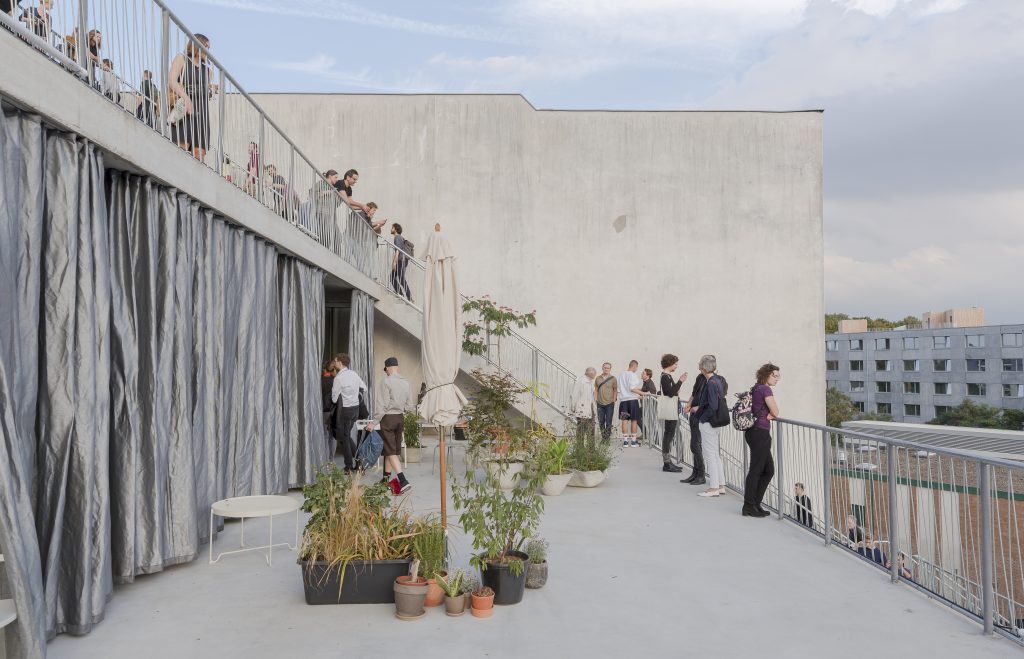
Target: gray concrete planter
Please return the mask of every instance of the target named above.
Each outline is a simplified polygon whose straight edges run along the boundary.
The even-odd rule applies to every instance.
[[[538,563],[531,562],[527,571],[526,588],[535,589],[542,588],[546,583],[548,576],[548,562]]]
[[[569,486],[589,488],[595,487],[602,483],[606,477],[606,472],[602,471],[574,471],[569,482]]]
[[[560,496],[573,476],[573,471],[565,474],[548,474],[541,488],[542,494],[546,496]]]

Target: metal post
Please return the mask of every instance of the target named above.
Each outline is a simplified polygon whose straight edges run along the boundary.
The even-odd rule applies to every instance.
[[[95,81],[94,69],[90,64],[89,60],[90,46],[88,32],[88,0],[79,0],[79,8],[77,20],[78,30],[78,38],[76,41],[78,63],[86,70],[88,82],[91,87]]]
[[[171,108],[168,106],[170,85],[169,77],[170,59],[170,27],[169,14],[166,9],[162,9],[161,14],[160,70],[161,74],[162,91],[159,95],[160,103],[160,133],[168,137],[169,129],[169,124],[167,120]]]
[[[898,583],[900,570],[898,556],[900,549],[896,535],[897,525],[897,490],[898,464],[898,448],[891,444],[887,446],[887,473],[888,519],[889,550],[890,568],[890,578],[892,583]]]
[[[225,73],[223,69],[219,69],[218,84],[218,139],[217,150],[219,162],[218,167],[218,174],[222,173],[224,166],[227,162],[224,150],[225,114],[226,97],[225,90]]]
[[[774,423],[776,432],[776,473],[777,479],[776,483],[777,489],[777,513],[779,521],[783,519],[784,492],[784,463],[782,433],[782,424],[776,419]]]
[[[982,614],[985,634],[992,634],[994,625],[994,587],[993,564],[992,514],[991,503],[991,466],[978,461],[978,478],[979,486],[981,526],[982,600]]]
[[[294,146],[290,144],[289,151],[290,155],[288,185],[286,186],[287,194],[286,204],[285,208],[287,209],[286,214],[290,216],[290,221],[299,225],[298,217],[294,217],[294,213],[292,201],[294,192],[296,188],[295,169],[295,150]],[[317,237],[319,242],[324,242],[318,232]]]
[[[265,115],[260,111],[259,120],[258,149],[258,155],[256,165],[255,179],[252,183],[257,193],[257,197],[261,202],[265,203],[262,182],[262,174],[261,170],[263,159],[266,158],[265,145]]]
[[[829,547],[832,542],[832,517],[831,500],[832,480],[831,457],[831,444],[828,432],[824,428],[821,432],[822,438],[823,480],[824,486],[822,511],[820,513],[824,525],[825,547]]]

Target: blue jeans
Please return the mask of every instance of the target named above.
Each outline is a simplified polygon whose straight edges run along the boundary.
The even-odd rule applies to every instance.
[[[598,422],[600,427],[602,436],[606,441],[610,439],[614,413],[615,403],[613,402],[606,405],[597,404],[597,408]]]

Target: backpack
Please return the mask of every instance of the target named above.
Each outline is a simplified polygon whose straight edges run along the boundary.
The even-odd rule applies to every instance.
[[[405,241],[402,249],[410,257],[414,257],[414,251],[415,247],[412,241],[405,239]]]
[[[733,427],[738,430],[744,431],[754,426],[755,422],[755,418],[752,409],[752,390],[736,394],[737,401],[731,409],[732,423]]]
[[[355,465],[358,471],[364,471],[374,466],[379,459],[383,449],[383,441],[381,435],[375,430],[367,434],[356,450],[355,457]]]
[[[727,402],[728,383],[723,377],[717,376],[721,380],[722,392],[718,405],[713,416],[709,422],[709,425],[714,428],[720,428],[729,425],[730,421],[730,409]],[[710,379],[707,386],[711,386]]]

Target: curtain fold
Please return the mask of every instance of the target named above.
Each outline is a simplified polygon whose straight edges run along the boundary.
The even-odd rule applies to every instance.
[[[65,632],[84,634],[100,621],[115,584],[195,558],[208,538],[209,505],[224,497],[279,492],[311,481],[318,466],[328,459],[319,400],[324,300],[323,273],[277,251],[275,247],[204,209],[186,195],[136,175],[104,170],[101,156],[85,140],[43,126],[38,118],[5,108],[0,131],[0,274],[14,289],[0,299],[0,552],[5,553],[6,580],[20,617],[6,632],[8,656],[43,658],[46,638]]]
[[[367,293],[354,288],[352,292],[350,319],[349,346],[349,353],[351,360],[351,368],[363,378],[368,387],[367,396],[367,405],[369,409],[373,409],[372,400],[375,389],[375,376],[373,360],[374,309],[375,299]]]

